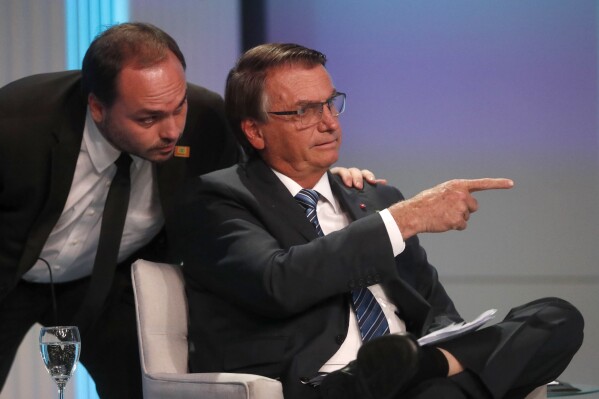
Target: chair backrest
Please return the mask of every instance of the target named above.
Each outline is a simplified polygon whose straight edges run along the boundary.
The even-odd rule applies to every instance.
[[[137,317],[137,323],[142,371],[145,375],[156,373],[187,373],[188,368],[187,317],[187,305],[181,268],[175,265],[138,260],[132,266],[132,277]]]

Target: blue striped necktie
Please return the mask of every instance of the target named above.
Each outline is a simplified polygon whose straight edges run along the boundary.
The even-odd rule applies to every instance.
[[[353,304],[363,342],[367,342],[372,339],[383,335],[389,333],[389,327],[383,312],[380,306],[370,291],[365,287],[352,291]],[[303,189],[295,196],[296,201],[304,208],[306,216],[315,228],[317,232],[318,236],[324,236],[317,217],[316,210],[319,194],[315,190]]]

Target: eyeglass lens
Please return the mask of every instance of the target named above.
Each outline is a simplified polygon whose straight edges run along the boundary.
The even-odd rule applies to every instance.
[[[314,104],[314,106],[307,107],[304,109],[304,113],[300,115],[301,122],[305,125],[309,125],[317,123],[321,121],[324,110],[324,104]],[[336,117],[344,111],[345,105],[345,95],[341,94],[338,94],[328,100],[326,104],[328,106],[332,116]]]

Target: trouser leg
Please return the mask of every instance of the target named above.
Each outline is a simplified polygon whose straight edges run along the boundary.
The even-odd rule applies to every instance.
[[[568,303],[554,303],[539,313],[537,317],[549,319],[559,323],[559,327],[554,329],[552,334],[540,347],[534,357],[525,367],[519,378],[513,383],[513,389],[507,392],[504,398],[509,399],[522,398],[537,387],[548,383],[558,378],[561,373],[565,370],[582,344],[583,338],[584,320],[578,310]]]
[[[99,396],[103,399],[142,399],[141,370],[137,336],[136,321],[133,293],[130,278],[130,269],[127,267],[117,270],[112,290],[100,315],[94,325],[82,331],[82,342],[81,361],[94,379]]]
[[[495,398],[511,397],[516,398],[523,397],[537,386],[545,384],[561,374],[582,343],[584,321],[579,311],[568,302],[555,298],[544,298],[513,309],[502,322],[439,345],[450,352],[461,362],[463,366],[475,374]]]
[[[400,395],[396,399],[469,399],[470,397],[465,394],[460,388],[460,387],[451,380],[446,378],[437,378],[435,379],[431,379],[424,381],[409,391]],[[476,399],[483,399],[481,397]]]

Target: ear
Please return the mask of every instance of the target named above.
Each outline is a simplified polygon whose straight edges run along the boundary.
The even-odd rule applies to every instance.
[[[255,120],[251,119],[245,119],[241,121],[241,128],[250,144],[258,151],[263,150],[265,146],[265,143],[263,135],[259,125]]]
[[[95,95],[90,93],[88,96],[88,103],[90,110],[92,118],[96,124],[101,124],[105,118],[106,112],[107,110],[105,106]]]

